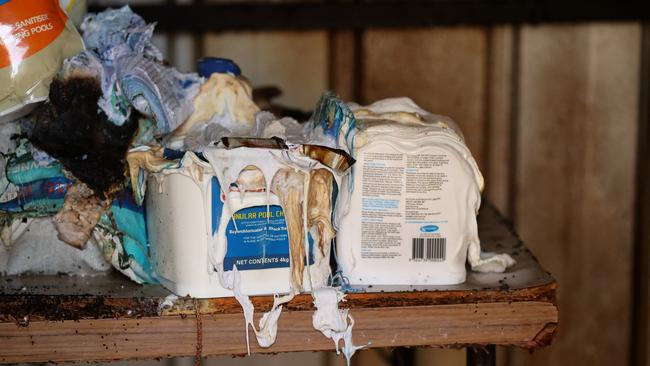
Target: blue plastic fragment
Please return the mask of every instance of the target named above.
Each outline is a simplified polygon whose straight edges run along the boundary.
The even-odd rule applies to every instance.
[[[237,64],[233,61],[229,59],[224,58],[212,57],[206,57],[198,60],[197,63],[197,70],[200,76],[203,77],[208,78],[214,73],[230,74],[234,76],[241,76],[241,70]]]

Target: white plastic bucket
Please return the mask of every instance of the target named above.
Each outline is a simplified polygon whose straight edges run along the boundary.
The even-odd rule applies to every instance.
[[[223,165],[228,173],[221,171],[216,175],[214,167],[191,154],[185,155],[184,167],[156,173],[147,183],[146,204],[147,227],[155,276],[167,288],[179,296],[206,297],[232,297],[234,292],[223,287],[218,272],[227,272],[237,268],[241,281],[241,292],[246,295],[286,294],[291,291],[291,259],[288,227],[279,198],[270,190],[270,182],[277,172],[290,166],[299,160],[317,169],[324,167],[308,157],[296,155],[287,162],[281,162],[282,157],[293,153],[276,150],[239,148],[234,150],[215,150],[211,156],[237,162]],[[311,285],[322,286],[327,284],[329,273],[329,242],[325,250],[326,258],[320,252],[314,250],[314,238],[318,230],[302,225],[307,238],[304,242],[306,267],[296,290],[310,291]],[[244,171],[251,172],[248,168],[262,166],[267,182],[240,191],[236,184]],[[305,212],[308,196],[303,196],[300,211]],[[310,168],[304,168],[304,177],[308,182]],[[218,176],[225,180],[225,184],[220,184]],[[308,193],[308,188],[300,193]]]
[[[337,213],[339,228],[337,247],[338,260],[351,285],[444,285],[463,283],[466,277],[465,263],[470,245],[479,245],[476,221],[483,181],[477,166],[460,134],[455,132],[453,122],[447,119],[439,119],[421,110],[410,100],[398,99],[376,108],[353,106],[357,122],[357,132],[352,155],[357,161],[353,168],[353,174],[344,180],[342,191],[350,194],[349,205],[344,212]],[[406,112],[400,112],[399,106],[406,104]]]
[[[233,213],[251,207],[266,212],[266,193],[256,194],[248,193],[244,203],[238,199],[231,199],[231,205],[224,205],[224,200],[216,177],[206,176],[206,188],[202,193],[202,187],[191,176],[177,172],[167,174],[161,179],[149,179],[146,196],[147,224],[154,270],[160,282],[167,288],[179,296],[187,295],[200,298],[233,296],[232,291],[222,288],[218,275],[208,262],[208,246],[211,242],[210,237],[216,228],[222,231],[226,230]],[[288,246],[286,242],[285,256],[275,254],[272,260],[285,260],[286,266],[253,265],[248,267],[240,262],[238,268],[241,278],[241,290],[246,295],[264,295],[289,292],[290,286],[290,273],[288,251]],[[281,212],[274,196],[270,195],[271,212]],[[205,199],[209,202],[210,210],[205,210]],[[260,218],[257,222],[263,222],[266,226],[266,218]],[[235,247],[231,241],[231,250]]]

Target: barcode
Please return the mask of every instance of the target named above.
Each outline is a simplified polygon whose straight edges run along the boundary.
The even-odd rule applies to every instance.
[[[412,259],[435,261],[444,261],[446,257],[446,238],[412,238]]]

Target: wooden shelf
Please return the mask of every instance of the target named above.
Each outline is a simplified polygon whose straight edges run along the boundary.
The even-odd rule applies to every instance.
[[[169,292],[159,286],[140,286],[117,274],[98,277],[40,276],[0,277],[0,363],[86,361],[99,361],[200,355],[207,356],[228,354],[240,355],[246,352],[243,314],[234,298],[214,299],[179,299],[173,307],[160,308]],[[353,334],[356,345],[371,342],[371,347],[419,346],[456,347],[471,345],[507,345],[533,349],[550,344],[557,328],[558,312],[555,299],[556,284],[551,275],[544,271],[532,254],[515,235],[508,224],[492,206],[484,205],[479,216],[479,230],[484,250],[510,253],[518,261],[515,267],[502,274],[469,273],[467,282],[461,285],[420,287],[372,287],[363,292],[350,293],[342,307],[348,307],[356,323]],[[251,339],[251,353],[333,350],[335,345],[311,327],[313,308],[310,294],[298,296],[284,308],[279,324],[277,341],[271,348],[262,349]],[[253,297],[257,317],[270,308],[272,297]]]

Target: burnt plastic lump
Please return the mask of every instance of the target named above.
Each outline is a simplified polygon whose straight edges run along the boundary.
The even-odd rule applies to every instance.
[[[27,133],[31,142],[36,146],[60,161],[76,178],[85,183],[101,198],[106,198],[123,187],[125,176],[125,155],[136,130],[139,113],[132,111],[129,119],[121,126],[117,126],[110,122],[105,114],[99,109],[97,104],[102,92],[99,81],[91,77],[81,76],[74,76],[64,79],[55,79],[50,88],[49,101],[37,110],[31,122],[27,124]]]

